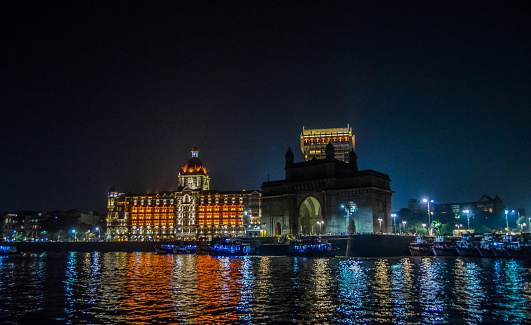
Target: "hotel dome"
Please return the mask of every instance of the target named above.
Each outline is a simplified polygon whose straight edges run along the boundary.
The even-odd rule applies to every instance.
[[[192,153],[192,157],[181,169],[179,173],[179,186],[184,187],[188,187],[191,189],[196,189],[209,190],[209,177],[206,168],[203,163],[198,157],[198,151],[195,145],[191,152]]]

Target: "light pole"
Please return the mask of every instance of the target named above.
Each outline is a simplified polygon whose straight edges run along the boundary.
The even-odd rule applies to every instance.
[[[101,239],[101,235],[100,228],[98,227],[96,227],[95,230],[98,231],[98,241],[102,240]]]
[[[508,215],[509,211],[507,210],[505,210],[506,221],[507,233],[509,233],[508,219]]]
[[[77,240],[77,237],[75,229],[74,228],[71,232],[74,234],[74,242],[78,241]]]
[[[348,235],[349,218],[349,212],[350,212],[348,208],[348,207],[344,206],[346,205],[341,205],[341,207],[345,209],[345,213],[346,223],[345,234]]]
[[[423,228],[424,228],[426,233],[427,233],[426,224],[422,224]]]
[[[317,224],[319,225],[320,229],[320,234],[322,234],[322,224],[325,222],[323,221],[318,221]]]
[[[462,211],[467,214],[467,230],[471,229],[470,228],[470,224],[469,219],[470,210],[468,209]]]
[[[431,219],[430,202],[433,203],[434,201],[426,198],[422,200],[424,201],[423,202],[427,203],[428,222],[429,228],[429,234],[431,237],[432,233]]]
[[[393,233],[396,233],[395,221],[396,221],[397,214],[393,213],[392,215],[391,213],[391,216],[393,220]]]
[[[405,231],[405,227],[407,223],[407,221],[402,221],[403,227],[404,233]]]
[[[383,219],[382,218],[378,218],[379,224],[379,232],[382,233],[382,223]]]

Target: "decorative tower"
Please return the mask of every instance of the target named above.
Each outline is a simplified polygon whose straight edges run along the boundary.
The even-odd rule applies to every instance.
[[[290,147],[286,153],[285,158],[285,167],[288,168],[293,166],[294,162],[294,155]]]
[[[354,171],[358,171],[358,161],[357,163],[358,158],[357,155],[354,150],[351,150],[349,154],[349,163]]]
[[[198,151],[196,146],[191,150],[192,158],[182,167],[178,177],[179,183],[179,187],[187,187],[192,190],[209,190],[210,178],[204,165],[198,157]]]

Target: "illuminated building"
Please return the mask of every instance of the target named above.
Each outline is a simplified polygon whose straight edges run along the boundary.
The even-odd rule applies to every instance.
[[[250,236],[259,236],[261,232],[255,232],[260,226],[260,192],[256,191],[249,192],[243,191],[224,192],[212,191],[201,193],[198,198],[199,202],[197,213],[197,223],[199,236],[206,235],[229,234],[243,234],[247,232]]]
[[[192,158],[181,168],[178,178],[178,190],[159,193],[143,194],[120,193],[114,186],[108,191],[107,239],[118,241],[146,241],[173,240],[178,239],[187,240],[205,238],[223,234],[239,236],[248,235],[253,236],[260,235],[256,231],[260,224],[260,191],[209,191],[210,179],[206,168],[198,157],[198,151],[195,146],[192,150]]]
[[[390,180],[388,175],[371,170],[358,170],[357,157],[353,149],[349,152],[348,163],[335,158],[335,149],[332,143],[328,143],[325,149],[325,158],[295,163],[293,154],[290,149],[285,155],[285,180],[263,182],[262,187],[261,209],[262,213],[261,221],[267,236],[327,233],[360,233],[391,232],[391,197]]]
[[[355,138],[352,134],[352,130],[348,124],[346,128],[307,129],[304,128],[300,136],[300,140],[301,150],[304,156],[305,161],[311,160],[315,157],[317,159],[322,159],[326,158],[325,148],[329,142],[333,145],[335,150],[334,154],[336,159],[344,162],[348,162],[349,153],[353,150],[355,150]]]

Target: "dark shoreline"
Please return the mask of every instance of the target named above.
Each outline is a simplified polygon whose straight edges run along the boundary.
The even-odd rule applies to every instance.
[[[384,235],[372,234],[363,234],[359,235],[341,236],[324,236],[322,237],[332,243],[333,247],[338,249],[338,255],[353,257],[385,257],[410,256],[408,245],[415,240],[415,236]],[[81,252],[154,252],[154,246],[161,242],[9,242],[2,245],[16,246],[19,252],[68,252],[72,251]],[[242,240],[250,243],[252,247],[258,247],[264,244],[275,246],[278,238],[266,237],[264,238],[242,238]],[[208,241],[203,244],[208,246]],[[273,253],[270,255],[277,255]]]

